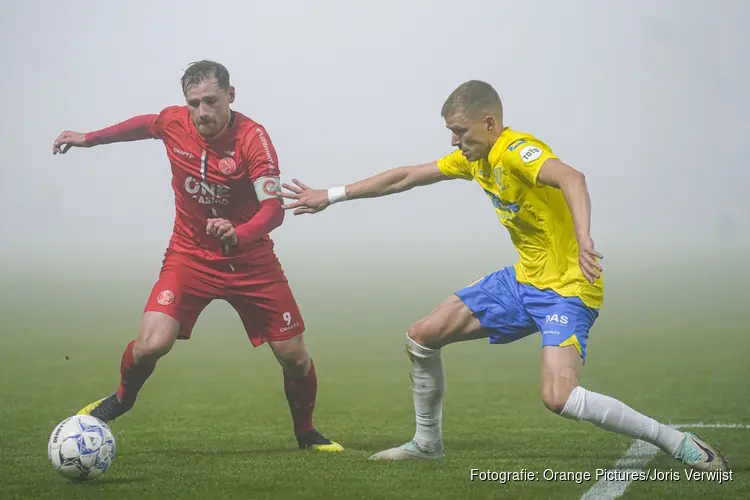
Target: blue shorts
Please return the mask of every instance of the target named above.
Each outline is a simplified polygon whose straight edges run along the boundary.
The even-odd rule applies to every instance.
[[[455,293],[474,314],[484,328],[490,332],[490,344],[508,344],[537,332],[542,332],[542,346],[560,346],[575,345],[585,362],[586,358],[586,349],[589,331],[599,314],[599,310],[587,306],[577,297],[564,297],[551,290],[541,290],[533,286],[519,283],[516,279],[515,269],[510,266],[486,276],[475,283],[456,292]]]

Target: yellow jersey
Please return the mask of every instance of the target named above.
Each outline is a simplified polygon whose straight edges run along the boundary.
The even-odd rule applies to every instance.
[[[506,128],[492,148],[486,160],[469,162],[459,149],[439,160],[438,165],[443,174],[449,177],[476,181],[490,198],[500,221],[509,231],[512,242],[519,253],[520,259],[514,266],[518,282],[531,285],[541,290],[551,289],[563,296],[577,296],[589,307],[599,309],[603,302],[603,276],[592,284],[585,278],[578,264],[578,245],[571,212],[560,189],[549,186],[537,184],[537,178],[544,161],[553,158],[558,158],[546,144],[530,134]]]

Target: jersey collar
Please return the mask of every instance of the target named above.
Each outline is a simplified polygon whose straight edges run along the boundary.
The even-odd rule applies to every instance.
[[[500,161],[504,152],[510,144],[513,138],[513,132],[510,127],[505,127],[505,128],[491,149],[488,156],[488,161],[492,166],[496,166]]]

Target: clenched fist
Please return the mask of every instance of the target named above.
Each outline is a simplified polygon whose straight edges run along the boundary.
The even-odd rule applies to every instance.
[[[226,245],[230,247],[236,246],[239,242],[238,236],[236,234],[233,224],[227,220],[222,218],[212,218],[207,220],[206,233],[208,235],[212,235],[220,239]]]

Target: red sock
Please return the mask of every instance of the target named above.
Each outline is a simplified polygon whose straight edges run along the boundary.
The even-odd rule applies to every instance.
[[[135,401],[137,394],[143,386],[145,382],[155,369],[156,363],[141,362],[136,364],[133,355],[133,348],[136,341],[131,341],[126,347],[122,357],[120,372],[121,372],[121,381],[117,392],[117,396],[120,401],[132,405]]]
[[[312,430],[314,426],[312,422],[317,390],[317,380],[315,368],[311,359],[310,362],[310,369],[305,377],[293,378],[284,373],[284,388],[289,405],[293,420],[295,435],[299,437]]]

